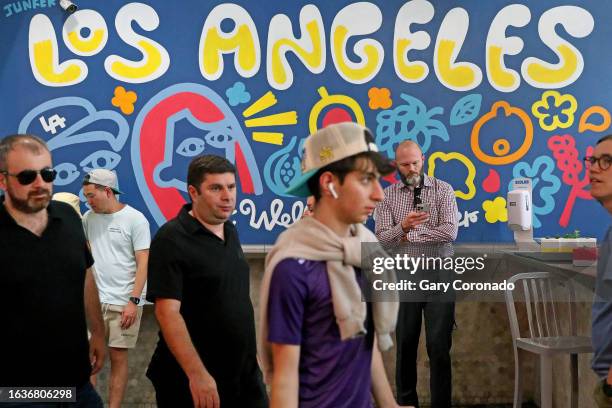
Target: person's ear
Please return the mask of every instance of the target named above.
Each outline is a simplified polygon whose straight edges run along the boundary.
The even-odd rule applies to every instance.
[[[188,193],[190,197],[192,202],[193,202],[195,197],[199,195],[199,193],[195,186],[191,185],[188,185]]]

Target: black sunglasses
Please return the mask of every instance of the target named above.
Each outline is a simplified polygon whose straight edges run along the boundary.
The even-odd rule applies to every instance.
[[[49,168],[44,168],[40,170],[24,170],[16,174],[12,174],[5,171],[3,171],[0,173],[10,176],[16,177],[18,181],[21,185],[28,185],[34,182],[39,173],[45,182],[49,183],[54,181],[57,175],[57,171],[53,169]]]

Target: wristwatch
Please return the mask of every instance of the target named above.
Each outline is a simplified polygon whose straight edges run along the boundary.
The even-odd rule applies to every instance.
[[[607,380],[605,377],[602,382],[602,388],[605,395],[610,398],[612,397],[612,385],[608,384]]]
[[[139,304],[141,300],[140,298],[131,296],[130,298],[129,296],[129,301],[135,304],[136,305],[138,305]]]

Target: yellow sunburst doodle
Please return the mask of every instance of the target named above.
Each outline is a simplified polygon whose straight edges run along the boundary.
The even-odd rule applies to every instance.
[[[297,111],[292,111],[282,112],[260,117],[252,118],[251,117],[277,104],[278,102],[275,95],[272,91],[268,91],[242,112],[243,117],[252,119],[245,120],[245,126],[249,128],[259,127],[282,126],[293,125],[297,124],[298,118]],[[283,132],[252,132],[252,138],[254,141],[278,145],[282,145],[284,136]]]

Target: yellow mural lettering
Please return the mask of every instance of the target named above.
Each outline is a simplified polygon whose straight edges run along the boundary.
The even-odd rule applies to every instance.
[[[397,46],[395,58],[397,70],[400,77],[407,82],[418,82],[426,78],[428,72],[427,67],[425,64],[419,61],[415,62],[408,62],[404,61],[404,56],[410,48],[411,41],[407,39],[402,39],[397,41]]]
[[[333,50],[336,63],[342,74],[351,81],[358,83],[362,83],[366,80],[374,75],[380,65],[381,65],[380,56],[376,47],[369,45],[364,46],[363,51],[365,55],[365,64],[359,68],[352,68],[347,64],[344,53],[344,47],[348,37],[348,29],[343,26],[339,26],[333,34]]]
[[[479,67],[474,64],[466,62],[456,62],[457,59],[466,37],[469,24],[469,17],[466,10],[459,7],[449,10],[442,23],[437,38],[434,53],[434,69],[439,80],[442,84],[450,89],[457,91],[466,91],[476,87],[482,82],[482,72]]]
[[[160,22],[158,14],[151,6],[141,3],[129,3],[121,8],[117,15],[115,23],[118,33],[122,40],[142,53],[143,57],[138,61],[132,61],[116,55],[109,55],[105,61],[105,69],[110,76],[121,81],[131,83],[145,83],[156,79],[163,75],[168,69],[170,64],[170,58],[166,49],[160,44],[151,39],[136,33],[133,27],[135,21],[144,31],[152,31],[158,28]]]
[[[501,47],[495,46],[488,47],[487,70],[490,79],[498,88],[507,89],[516,89],[518,86],[518,81],[514,75],[512,70],[508,70],[503,64],[503,51]]]
[[[578,68],[578,59],[575,53],[568,47],[564,45],[562,45],[557,48],[558,53],[561,57],[561,66],[557,68],[550,68],[540,63],[531,63],[527,65],[527,76],[533,81],[545,85],[553,85],[565,83],[575,74]]]
[[[413,0],[405,3],[398,12],[395,23],[394,36],[394,65],[397,76],[402,80],[409,83],[416,83],[425,79],[429,72],[429,68],[426,63],[419,61],[410,61],[408,57],[408,53],[411,49],[420,50],[424,50],[430,45],[431,39],[430,35],[424,31],[417,31],[413,32],[411,28],[412,24],[425,24],[431,21],[434,15],[434,7],[428,0]]]
[[[216,28],[212,28],[208,33],[203,49],[202,57],[204,70],[208,76],[213,76],[222,70],[222,54],[235,51],[237,55],[237,64],[245,71],[250,71],[257,65],[255,47],[249,27],[242,25],[238,28],[237,34],[231,38],[223,38],[219,33]]]
[[[476,189],[474,181],[476,174],[476,168],[470,159],[466,156],[457,152],[446,153],[440,152],[436,152],[429,156],[428,163],[428,176],[435,177],[436,161],[438,158],[444,162],[451,160],[456,160],[462,163],[466,168],[468,172],[465,182],[465,186],[467,187],[467,191],[455,190],[455,197],[465,200],[470,200],[476,195]]]
[[[358,59],[358,62],[351,60],[347,52],[347,46],[351,37],[369,35],[379,30],[382,24],[382,13],[379,7],[372,3],[360,2],[348,5],[338,12],[332,23],[330,44],[332,57],[336,69],[342,78],[351,83],[360,84],[365,83],[374,78],[381,68],[384,57],[384,49],[381,43],[371,38],[360,39],[354,43],[352,50]]]
[[[145,56],[144,61],[146,62],[141,66],[137,66],[129,65],[123,62],[119,61],[114,62],[111,66],[111,71],[119,77],[127,79],[136,79],[145,78],[156,72],[161,64],[162,60],[161,54],[157,48],[152,44],[143,40],[138,43],[139,48],[143,49]]]
[[[450,85],[453,89],[458,88],[466,88],[473,84],[475,80],[475,73],[472,68],[465,66],[453,66],[451,59],[456,46],[455,42],[450,40],[441,40],[439,45],[436,63],[439,69],[440,75],[442,82]]]
[[[64,42],[69,49],[74,53],[81,56],[93,56],[102,50],[106,45],[108,38],[108,28],[104,19],[99,13],[93,10],[86,9],[84,10],[79,10],[68,17],[64,23],[62,31]],[[85,38],[83,35],[85,29],[89,33]]]
[[[37,14],[30,21],[28,42],[29,46],[29,51],[30,65],[34,76],[38,82],[46,86],[57,87],[73,85],[81,82],[86,78],[88,71],[86,64],[82,61],[75,59],[68,60],[60,64],[57,40],[53,26],[47,15]]]
[[[272,70],[274,81],[280,84],[286,83],[287,79],[287,73],[282,64],[280,50],[283,47],[291,48],[308,66],[315,67],[321,64],[323,52],[321,45],[319,41],[312,41],[313,46],[313,50],[310,52],[299,46],[296,42],[289,39],[279,40],[273,47],[272,62]],[[307,28],[310,38],[321,38],[321,33],[318,24],[315,22],[311,22],[307,24]]]
[[[201,74],[208,80],[216,80],[222,75],[224,68],[223,54],[234,53],[234,66],[238,74],[245,78],[251,77],[257,73],[260,65],[260,45],[256,27],[249,13],[239,5],[229,3],[225,3],[217,6],[210,12],[203,26],[199,47],[199,62]],[[221,29],[221,23],[228,19],[234,21],[234,29],[230,32],[226,32]]]
[[[584,38],[592,32],[594,27],[594,20],[592,15],[585,9],[575,6],[559,6],[546,11],[542,15],[538,23],[538,31],[540,38],[545,45],[557,55],[558,63],[550,63],[534,57],[525,58],[521,66],[521,71],[525,81],[536,88],[549,89],[556,89],[568,86],[579,78],[584,68],[584,61],[580,51],[566,40],[557,34],[557,26],[561,25],[568,34],[575,38]]]
[[[294,36],[292,23],[288,16],[281,14],[275,15],[271,20],[269,25],[267,55],[267,75],[270,85],[277,89],[285,90],[293,84],[293,72],[286,56],[288,52],[294,53],[311,73],[321,73],[325,66],[326,57],[325,38],[325,30],[321,14],[316,6],[310,4],[303,7],[300,12],[300,27],[303,34],[299,39]]]
[[[92,35],[90,39],[86,40],[81,40],[78,34],[73,31],[68,34],[68,38],[71,45],[76,49],[84,53],[90,54],[101,48],[100,46],[102,43],[105,34],[103,30],[95,30]]]

